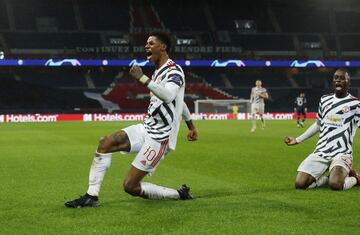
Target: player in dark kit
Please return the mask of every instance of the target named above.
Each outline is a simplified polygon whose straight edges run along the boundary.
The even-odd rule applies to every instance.
[[[297,96],[294,102],[294,112],[296,113],[297,117],[297,127],[304,127],[304,123],[306,119],[307,107],[307,101],[304,92],[300,92],[300,93],[298,97]],[[300,123],[300,117],[302,114],[303,118]]]

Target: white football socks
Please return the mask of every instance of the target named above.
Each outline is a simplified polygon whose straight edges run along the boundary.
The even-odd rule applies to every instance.
[[[141,195],[142,195],[149,199],[178,199],[181,197],[180,196],[177,190],[160,186],[151,183],[145,182],[141,182]]]
[[[254,113],[252,116],[252,129],[255,130],[256,128],[256,116]]]
[[[90,169],[89,178],[89,186],[87,192],[89,195],[94,196],[98,196],[101,186],[103,180],[107,169],[110,167],[112,154],[110,153],[104,154],[100,153],[96,153],[96,156],[95,156]]]
[[[312,184],[308,186],[308,189],[312,189],[315,188],[320,187],[328,183],[329,179],[328,176],[321,176],[318,180],[312,183]]]
[[[314,182],[310,185],[309,184],[308,189],[312,189],[315,188],[320,187],[328,183],[329,179],[327,176],[321,176],[318,181]],[[355,177],[346,177],[345,180],[343,187],[343,190],[347,190],[353,187],[357,184],[357,181]]]
[[[343,189],[344,190],[350,189],[350,188],[354,187],[357,183],[357,181],[355,177],[346,177],[344,182]]]

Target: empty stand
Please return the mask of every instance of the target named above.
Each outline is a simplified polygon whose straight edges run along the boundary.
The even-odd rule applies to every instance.
[[[34,30],[38,29],[37,24],[37,19],[42,18],[51,18],[55,19],[54,26],[53,30],[69,30],[78,29],[75,20],[75,15],[73,9],[73,5],[72,1],[51,1],[51,5],[47,0],[29,0],[25,1],[21,0],[13,0],[9,1],[12,5],[14,13],[15,19],[15,23],[16,29],[29,30]]]
[[[276,16],[282,31],[284,32],[311,33],[318,33],[320,32],[325,33],[329,33],[330,31],[329,15],[329,11],[325,10],[320,10],[312,8],[305,9],[301,8],[294,10],[294,8],[279,8],[275,10]]]
[[[8,43],[10,47],[14,48],[25,49],[62,49],[66,48],[73,49],[77,47],[82,47],[86,46],[90,47],[101,46],[100,34],[94,33],[40,33],[18,32],[3,33],[5,39]]]
[[[124,31],[128,31],[130,24],[129,5],[129,1],[121,1],[109,0],[98,2],[100,1],[88,0],[78,0],[81,15],[85,29],[90,30],[99,30],[103,31],[105,30]]]
[[[0,0],[0,30],[9,29],[8,15],[6,9],[5,1],[4,0]]]
[[[266,9],[266,5],[265,1],[260,0],[250,1],[243,1],[239,2],[233,1],[227,1],[227,2],[212,0],[214,1],[207,1],[210,7],[216,26],[217,30],[223,30],[236,31],[235,24],[234,20],[254,20],[256,24],[258,32],[273,32],[274,30],[269,17]]]

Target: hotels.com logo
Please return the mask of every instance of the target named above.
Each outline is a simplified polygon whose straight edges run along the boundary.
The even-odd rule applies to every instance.
[[[84,114],[83,117],[83,121],[86,122],[92,121],[92,114]]]
[[[4,121],[9,122],[50,122],[57,122],[58,116],[59,115],[55,115],[37,114],[28,114],[24,115],[20,114],[10,114],[6,115],[2,115],[5,116]]]

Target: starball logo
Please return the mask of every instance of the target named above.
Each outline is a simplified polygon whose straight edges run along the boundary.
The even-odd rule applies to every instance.
[[[211,67],[244,67],[247,65],[241,60],[229,60],[223,61],[215,60],[211,63]]]
[[[56,61],[53,59],[48,59],[50,60],[46,61],[45,66],[63,66],[67,65],[76,66],[81,66],[81,64],[79,60],[75,59],[65,59],[57,61]]]
[[[325,65],[322,61],[318,60],[313,60],[301,61],[295,60],[291,63],[290,67],[325,67]]]
[[[134,65],[139,66],[143,67],[141,66],[145,66],[149,63],[151,63],[147,60],[137,60],[136,59],[132,60],[129,64],[129,66],[133,66]]]

